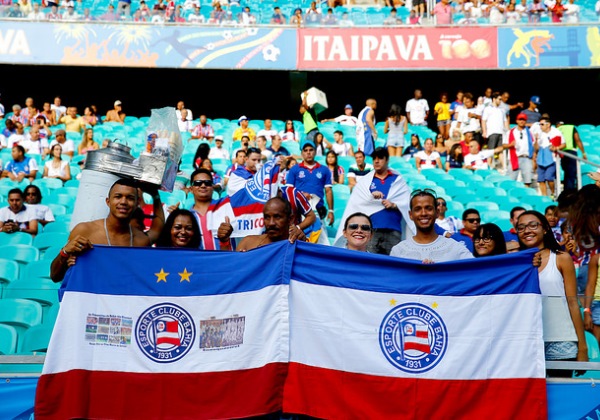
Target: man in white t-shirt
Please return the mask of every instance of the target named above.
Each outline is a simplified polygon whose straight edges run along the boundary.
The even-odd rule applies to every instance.
[[[481,126],[480,122],[481,118],[481,114],[474,101],[473,96],[469,91],[463,95],[463,106],[460,110],[457,117],[457,127],[463,135],[467,132],[472,132],[474,138],[479,142],[481,138]]]
[[[23,204],[24,200],[23,192],[20,189],[16,188],[10,190],[8,194],[8,201],[9,205],[6,207],[0,208],[0,232],[9,233],[22,232],[34,235],[38,234],[38,222],[36,219],[36,213]]]
[[[484,108],[481,121],[482,135],[485,143],[488,149],[494,149],[502,145],[504,134],[510,129],[509,117],[500,106],[501,102],[501,94],[495,91],[492,95],[492,103]],[[502,160],[502,155],[500,155],[500,160]]]
[[[411,195],[409,217],[415,223],[416,235],[408,238],[393,247],[389,256],[421,261],[426,264],[460,260],[474,258],[472,254],[463,243],[454,240],[440,235],[435,231],[435,224],[438,217],[438,211],[436,205],[436,198],[432,193],[427,190],[419,190]]]
[[[50,142],[49,148],[51,149],[54,144],[60,144],[62,148],[62,154],[70,155],[71,159],[74,155],[75,148],[72,140],[66,140],[66,131],[61,129],[56,131],[55,135],[55,139]]]
[[[321,120],[321,123],[330,122],[336,122],[342,125],[345,125],[355,127],[357,126],[359,122],[358,118],[352,115],[353,109],[351,105],[347,104],[344,110],[344,114],[332,119],[327,119]]]
[[[273,129],[272,126],[272,120],[270,119],[265,119],[264,122],[264,127],[256,133],[256,136],[264,136],[267,141],[270,142],[275,135],[277,135],[278,131]]]
[[[492,157],[495,153],[499,153],[503,150],[503,146],[493,149],[480,150],[479,144],[476,140],[472,140],[469,144],[469,153],[464,157],[463,168],[472,170],[474,171],[480,169],[489,169]]]
[[[193,127],[193,122],[189,119],[188,118],[188,110],[184,108],[185,109],[181,109],[177,122],[178,122],[178,127],[180,132],[184,133],[185,132],[191,132],[194,126]]]
[[[49,151],[49,147],[47,139],[41,139],[39,129],[37,125],[34,125],[30,130],[28,134],[28,138],[22,144],[26,151],[30,155],[41,155],[42,159],[46,156]]]
[[[406,113],[408,121],[413,125],[420,126],[426,126],[429,113],[429,108],[427,100],[422,98],[422,93],[420,89],[416,89],[414,92],[414,98],[407,101],[406,108]]]
[[[15,145],[22,145],[25,141],[27,138],[24,133],[24,127],[22,123],[16,120],[15,124],[16,132],[10,135],[7,139],[7,148],[11,148]]]
[[[224,159],[228,161],[230,160],[230,155],[228,151],[223,147],[224,140],[222,135],[216,135],[215,138],[215,146],[211,147],[208,158],[213,159]]]

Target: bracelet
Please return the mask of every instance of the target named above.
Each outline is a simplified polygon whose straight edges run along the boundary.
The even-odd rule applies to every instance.
[[[334,213],[334,211],[332,210],[328,210],[328,213]]]
[[[592,314],[590,313],[592,313],[591,308],[587,307],[585,308],[584,308],[583,312],[586,313]]]
[[[64,249],[63,247],[60,251],[60,256],[62,256],[64,258],[69,258],[69,255]]]

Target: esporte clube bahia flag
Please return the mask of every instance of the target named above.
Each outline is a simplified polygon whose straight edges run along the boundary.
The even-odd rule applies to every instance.
[[[253,416],[282,410],[324,418],[512,418],[545,418],[546,394],[541,319],[541,302],[536,269],[531,266],[531,253],[432,265],[311,244],[283,242],[245,253],[94,247],[67,275],[64,297],[36,397],[36,418],[94,417],[99,418],[228,418]]]

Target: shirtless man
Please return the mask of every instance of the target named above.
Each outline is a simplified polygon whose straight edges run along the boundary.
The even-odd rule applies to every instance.
[[[243,252],[280,241],[289,240],[292,244],[298,237],[303,232],[299,229],[292,229],[291,220],[292,222],[292,213],[290,204],[284,199],[280,197],[275,197],[268,200],[263,209],[265,233],[261,235],[249,235],[242,239],[236,250]]]
[[[120,179],[113,184],[106,199],[106,203],[109,208],[109,213],[107,218],[79,223],[71,232],[67,243],[53,261],[51,267],[51,277],[54,282],[58,282],[62,280],[68,268],[75,263],[76,257],[92,248],[94,244],[113,246],[136,247],[150,246],[152,242],[151,238],[137,227],[132,227],[131,222],[135,211],[138,207],[138,192],[136,182],[129,179]],[[152,198],[159,200],[157,192]],[[157,223],[161,222],[160,217],[156,217]]]

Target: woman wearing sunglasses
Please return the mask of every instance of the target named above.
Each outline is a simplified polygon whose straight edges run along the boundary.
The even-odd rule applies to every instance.
[[[363,213],[358,212],[351,215],[346,219],[344,227],[343,234],[347,241],[346,249],[367,252],[367,247],[372,235],[372,225],[370,217]]]
[[[516,227],[521,249],[539,248],[542,261],[538,268],[540,287],[543,298],[542,311],[546,360],[576,361],[588,361],[588,355],[583,323],[579,308],[574,264],[569,254],[560,250],[547,219],[539,212],[531,210],[524,212],[519,216]],[[573,372],[565,370],[547,370],[548,376],[571,377]]]

